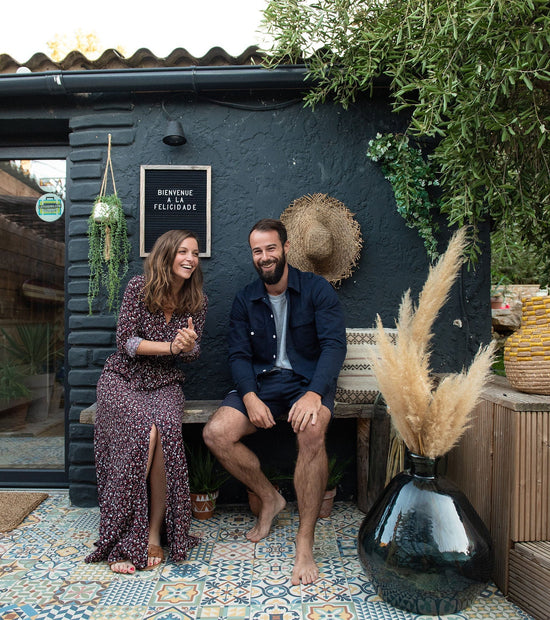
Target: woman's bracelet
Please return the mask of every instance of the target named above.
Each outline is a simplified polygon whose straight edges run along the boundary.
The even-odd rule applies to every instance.
[[[171,341],[170,344],[170,354],[173,356],[178,355],[174,353],[173,354],[172,347],[174,341]]]

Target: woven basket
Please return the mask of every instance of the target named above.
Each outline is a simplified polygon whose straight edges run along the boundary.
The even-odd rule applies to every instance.
[[[372,354],[376,352],[377,340],[377,332],[375,328],[346,328],[347,354],[337,381],[337,387],[335,400],[342,403],[361,404],[374,403],[379,391],[370,360]],[[396,344],[397,330],[390,328],[384,328],[385,332],[390,336],[392,343]]]
[[[543,296],[539,297],[522,297],[522,316],[520,329],[506,340],[504,351],[504,364],[507,378],[512,386],[519,391],[527,393],[550,395],[550,296]]]

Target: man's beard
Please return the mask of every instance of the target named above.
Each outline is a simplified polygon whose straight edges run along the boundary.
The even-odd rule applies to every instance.
[[[273,272],[269,273],[265,273],[262,269],[260,265],[254,265],[261,279],[264,283],[269,285],[276,284],[280,281],[283,275],[286,263],[286,258],[283,252],[282,258],[278,259]]]

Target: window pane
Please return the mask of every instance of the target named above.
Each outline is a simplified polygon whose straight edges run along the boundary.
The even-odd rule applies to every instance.
[[[0,162],[0,468],[64,469],[64,409],[63,386],[64,360],[64,288],[65,226],[64,208],[65,192],[65,162],[61,160],[14,160]]]

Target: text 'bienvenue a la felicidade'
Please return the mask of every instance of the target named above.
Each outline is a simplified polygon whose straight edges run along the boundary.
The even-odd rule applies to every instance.
[[[193,198],[193,189],[157,189],[157,195],[166,198],[165,202],[153,203],[153,210],[158,211],[162,210],[181,211],[196,211],[197,204],[189,202],[189,198]]]

